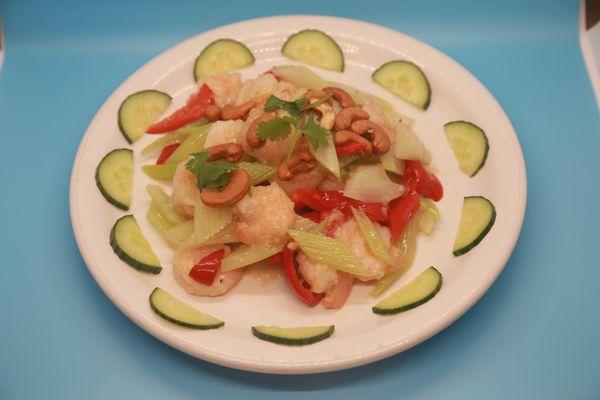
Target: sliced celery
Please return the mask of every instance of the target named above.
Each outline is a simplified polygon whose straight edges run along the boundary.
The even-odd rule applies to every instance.
[[[173,226],[160,212],[157,206],[153,202],[146,215],[147,220],[155,227],[160,234],[164,237],[167,231]]]
[[[187,139],[198,127],[186,126],[166,135],[162,136],[155,140],[143,149],[141,152],[142,155],[147,155],[162,150],[166,146],[171,145],[177,143],[181,143]]]
[[[184,221],[186,219],[174,210],[171,206],[169,202],[169,197],[160,186],[154,185],[147,185],[146,188],[151,197],[153,202],[160,212],[170,224],[175,225]]]
[[[317,150],[313,149],[312,145],[309,145],[309,149],[314,156],[317,161],[326,169],[339,179],[340,175],[340,165],[333,140],[332,136],[330,134],[327,138],[327,145],[321,145]]]
[[[367,277],[372,276],[370,272],[344,242],[324,235],[294,230],[288,230],[288,234],[292,237],[301,249],[312,261],[324,264],[330,267],[355,275],[363,277]]]
[[[168,163],[164,164],[157,165],[151,164],[142,166],[142,170],[151,178],[157,180],[172,180],[175,173],[176,167],[177,169],[178,164],[174,163]]]
[[[276,168],[270,165],[258,162],[252,162],[242,161],[237,164],[238,168],[245,170],[248,174],[252,185],[256,185],[265,181],[273,177],[276,172]]]
[[[281,251],[281,247],[277,247],[265,245],[252,246],[243,244],[233,251],[222,260],[221,267],[221,272],[227,272],[256,263],[257,262],[265,259]]]
[[[352,207],[352,211],[355,219],[367,243],[367,244],[373,255],[390,266],[395,267],[394,263],[389,253],[389,245],[383,239],[376,225],[367,217],[361,212]]]
[[[426,198],[420,197],[420,206],[419,211],[417,215],[419,228],[420,231],[427,234],[431,234],[436,222],[440,219],[441,215],[437,207],[434,202]]]
[[[194,235],[196,240],[200,243],[204,242],[225,228],[233,219],[233,215],[231,209],[228,207],[216,208],[207,206],[200,200],[199,196],[196,195],[194,217]]]
[[[194,220],[187,220],[183,222],[172,227],[166,232],[164,236],[168,243],[174,248],[178,246],[185,240],[193,236],[194,228]]]
[[[200,125],[202,126],[192,127],[193,131],[183,143],[171,154],[167,160],[167,163],[178,163],[186,159],[191,154],[199,152],[203,150],[207,134],[213,124]]]

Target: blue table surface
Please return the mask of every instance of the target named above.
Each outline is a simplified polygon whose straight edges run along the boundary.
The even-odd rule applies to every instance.
[[[43,2],[1,0],[0,6],[7,51],[0,78],[1,177],[4,185],[1,203],[0,258],[1,262],[0,399],[159,399],[236,398],[253,399],[323,397],[351,399],[378,398],[429,399],[600,399],[600,276],[598,224],[598,152],[600,148],[600,118],[578,43],[578,1],[458,1],[368,1],[246,2],[242,1],[200,2],[101,1]],[[484,83],[504,107],[518,133],[527,162],[529,197],[524,227],[514,253],[503,273],[483,299],[451,327],[414,349],[369,366],[317,376],[272,376],[237,371],[205,363],[162,344],[133,324],[103,295],[84,265],[73,238],[68,209],[69,176],[76,150],[90,120],[109,94],[134,71],[158,53],[187,38],[222,24],[260,16],[295,13],[334,15],[366,20],[399,30],[431,44],[460,62]]]

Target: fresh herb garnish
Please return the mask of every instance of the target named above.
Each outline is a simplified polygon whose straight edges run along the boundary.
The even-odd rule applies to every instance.
[[[311,145],[316,151],[322,144],[324,146],[328,144],[327,139],[331,133],[328,130],[322,127],[314,120],[312,116],[309,116],[302,130],[304,135]]]
[[[305,111],[309,109],[317,107],[325,102],[330,98],[331,98],[333,94],[332,92],[328,92],[326,95],[317,101],[313,103],[309,103],[300,107],[300,111]],[[303,100],[306,101],[306,99]]]
[[[186,164],[186,169],[195,174],[197,179],[197,187],[200,189],[212,189],[221,190],[228,184],[231,173],[235,168],[235,165],[226,161],[215,161],[209,162],[207,161],[211,154],[210,152],[201,152],[192,154],[192,158]]]
[[[289,135],[292,125],[295,125],[297,121],[295,118],[289,117],[279,117],[263,122],[259,123],[257,135],[258,138],[264,141],[268,139],[275,141],[285,139]]]
[[[265,103],[264,108],[265,111],[274,111],[280,109],[285,111],[289,113],[292,117],[296,118],[300,118],[302,115],[301,105],[307,101],[305,97],[291,102],[285,101],[273,95],[271,95]]]

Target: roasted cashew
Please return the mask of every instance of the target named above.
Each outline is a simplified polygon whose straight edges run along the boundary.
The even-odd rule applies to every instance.
[[[387,152],[391,145],[390,139],[384,128],[372,121],[368,120],[360,120],[352,122],[351,126],[351,130],[356,133],[362,136],[367,136],[373,144],[373,151],[375,155],[381,155]]]
[[[334,87],[326,87],[322,89],[325,92],[331,92],[334,100],[336,100],[343,109],[351,107],[355,107],[355,103],[352,97],[344,90],[340,88]]]
[[[367,139],[351,131],[347,130],[342,130],[336,132],[333,137],[335,145],[343,145],[349,142],[361,143],[365,144],[365,148],[359,153],[364,157],[372,155],[373,150],[373,144]]]
[[[223,121],[224,120],[231,120],[244,119],[247,115],[250,110],[255,106],[255,101],[251,100],[237,106],[227,105],[224,106],[221,111]]]
[[[214,122],[221,119],[221,108],[216,105],[212,104],[207,106],[204,112],[204,117],[210,122]]]
[[[312,109],[318,111],[321,115],[320,122],[320,126],[325,129],[330,130],[333,128],[336,116],[331,106],[325,102]],[[318,99],[311,99],[309,103],[313,103],[318,101]]]
[[[224,158],[231,162],[236,162],[240,160],[244,153],[242,145],[235,143],[224,143],[204,149],[212,154],[206,161],[213,161]]]
[[[210,190],[205,190],[200,193],[200,200],[206,205],[210,207],[223,207],[231,205],[242,199],[250,187],[250,179],[246,171],[238,168],[233,171],[230,176],[229,182],[222,191]]]
[[[277,174],[279,179],[285,181],[289,181],[297,174],[310,171],[316,167],[316,161],[314,157],[310,152],[305,150],[301,150],[301,151],[294,153],[287,164],[286,164],[285,160],[282,160],[278,168]]]
[[[360,107],[348,107],[350,108],[345,108],[339,112],[335,118],[335,126],[337,131],[343,130],[347,130],[354,121],[359,120],[369,120],[369,114]]]
[[[259,148],[265,143],[259,139],[257,135],[258,131],[258,127],[261,122],[265,122],[270,120],[276,117],[276,112],[266,112],[255,119],[250,126],[246,134],[246,139],[249,146],[253,148]]]

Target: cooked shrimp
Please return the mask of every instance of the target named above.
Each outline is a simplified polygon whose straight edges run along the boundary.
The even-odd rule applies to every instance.
[[[325,175],[323,171],[319,168],[315,168],[312,170],[307,172],[303,172],[295,175],[291,180],[285,181],[276,178],[275,181],[289,196],[297,189],[316,189],[323,181]]]
[[[206,84],[213,92],[215,96],[215,104],[220,107],[221,107],[227,104],[233,104],[241,87],[242,87],[241,76],[239,73],[217,73],[203,78],[199,81],[199,85]]]
[[[329,309],[339,309],[345,304],[347,300],[350,295],[353,285],[354,281],[354,277],[352,275],[339,271],[338,272],[338,282],[330,288],[331,289],[327,292],[322,301],[324,308]]]
[[[357,257],[371,273],[371,277],[356,277],[363,281],[369,281],[375,279],[379,279],[389,272],[398,268],[392,268],[374,256],[369,249],[365,239],[356,221],[352,218],[339,226],[332,235],[336,238],[347,244],[352,250]],[[391,240],[389,228],[377,225],[383,240],[389,244]],[[402,260],[394,260],[396,264]],[[391,255],[394,259],[395,254]]]
[[[301,250],[296,257],[296,260],[298,264],[298,270],[306,282],[310,285],[311,289],[314,293],[326,293],[335,285],[339,282],[339,275],[337,270],[323,264],[312,262]]]
[[[195,207],[194,205],[196,197],[199,193],[199,189],[197,187],[197,179],[194,173],[186,169],[186,164],[188,160],[186,159],[178,164],[173,178],[172,185],[173,189],[170,202],[173,208],[180,213],[189,217],[193,217]]]
[[[306,89],[300,89],[295,85],[289,82],[285,81],[278,82],[278,83],[273,95],[283,100],[288,101],[292,101],[298,98],[302,97],[303,94],[306,93]]]
[[[241,137],[245,135],[244,126],[244,121],[240,120],[231,120],[229,121],[217,121],[212,124],[207,134],[204,146],[206,148],[225,143],[237,143],[241,144],[244,139]]]
[[[203,258],[209,254],[220,249],[224,248],[227,255],[229,251],[229,246],[209,246],[205,247],[191,248],[185,246],[181,246],[175,251],[173,263],[173,272],[175,280],[190,294],[198,296],[218,296],[223,294],[232,289],[240,280],[244,273],[244,269],[239,269],[228,272],[220,272],[217,276],[213,284],[209,286],[202,284],[192,279],[189,275],[190,270]]]
[[[252,100],[255,104],[262,105],[267,99],[278,87],[278,83],[275,77],[271,74],[261,74],[257,78],[244,82],[240,89],[235,100],[235,105],[239,105]]]
[[[281,245],[287,236],[287,230],[294,225],[296,219],[296,215],[294,211],[294,205],[282,188],[275,183],[272,183],[268,186],[260,186],[252,187],[250,191],[250,195],[247,195],[233,206],[233,211],[238,220],[236,233],[241,241],[250,245],[265,243]]]
[[[254,120],[264,113],[262,107],[256,107],[250,111],[242,129],[243,133],[242,144],[246,153],[251,155],[260,161],[267,162],[277,162],[286,156],[291,146],[292,138],[291,133],[286,139],[275,141],[267,140],[260,148],[251,148],[247,143],[245,136],[247,132]]]

